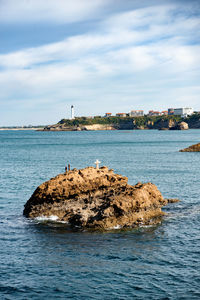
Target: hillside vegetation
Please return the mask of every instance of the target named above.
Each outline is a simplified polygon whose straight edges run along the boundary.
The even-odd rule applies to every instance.
[[[161,122],[171,120],[178,122],[182,120],[183,119],[179,116],[152,116],[132,117],[118,117],[114,116],[108,117],[102,117],[98,116],[93,118],[81,117],[76,117],[76,118],[72,120],[68,119],[63,119],[58,123],[60,124],[64,124],[67,126],[88,125],[99,124],[103,124],[107,125],[112,124],[121,124],[133,122],[136,127],[140,127],[141,126],[145,127],[150,124],[153,126]]]

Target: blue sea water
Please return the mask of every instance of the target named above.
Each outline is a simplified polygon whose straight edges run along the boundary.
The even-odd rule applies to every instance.
[[[0,299],[200,299],[200,191],[199,187],[200,177],[200,153],[181,153],[177,151],[200,141],[200,130],[176,131],[153,131],[116,131],[70,132],[0,131],[0,167],[1,171],[0,186]],[[159,226],[145,227],[126,231],[116,230],[105,232],[79,232],[67,230],[64,225],[27,220],[22,214],[24,205],[38,185],[56,175],[64,172],[65,165],[70,163],[72,167],[83,168],[89,165],[93,165],[96,159],[123,175],[128,176],[130,185],[139,181],[146,182],[150,181],[157,185],[164,197],[169,198],[178,197],[181,202],[168,205],[164,210],[168,213]]]

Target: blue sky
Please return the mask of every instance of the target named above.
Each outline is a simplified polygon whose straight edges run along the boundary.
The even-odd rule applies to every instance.
[[[189,106],[200,111],[200,2],[193,0],[188,1],[148,0],[41,0],[0,0],[0,126],[38,124],[53,124],[61,119],[70,117],[70,105],[74,104],[76,116],[104,115],[105,112],[128,112],[133,109],[142,109],[146,112],[151,109],[164,110],[170,107],[178,107]]]

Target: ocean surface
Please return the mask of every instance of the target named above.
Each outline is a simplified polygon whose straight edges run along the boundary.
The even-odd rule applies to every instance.
[[[200,159],[200,153],[181,153],[177,151],[200,141],[200,130],[176,131],[121,131],[63,132],[7,131],[0,131],[0,271],[0,299],[200,299]],[[56,224],[55,222],[31,221],[22,216],[23,206],[38,185],[56,175],[64,172],[65,165],[70,163],[72,168],[82,168],[93,165],[96,159],[100,160],[102,165],[107,165],[118,173],[129,177],[129,184],[135,184],[139,181],[146,182],[150,181],[157,185],[165,198],[179,198],[181,202],[168,205],[164,210],[168,213],[160,225],[129,230],[113,230],[105,232],[87,232],[71,231],[65,228],[65,224]]]

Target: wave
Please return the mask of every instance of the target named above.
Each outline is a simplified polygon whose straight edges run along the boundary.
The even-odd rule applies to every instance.
[[[41,216],[34,218],[35,221],[42,222],[50,222],[63,223],[67,224],[69,222],[59,220],[59,217],[55,215],[50,215],[52,216]]]

